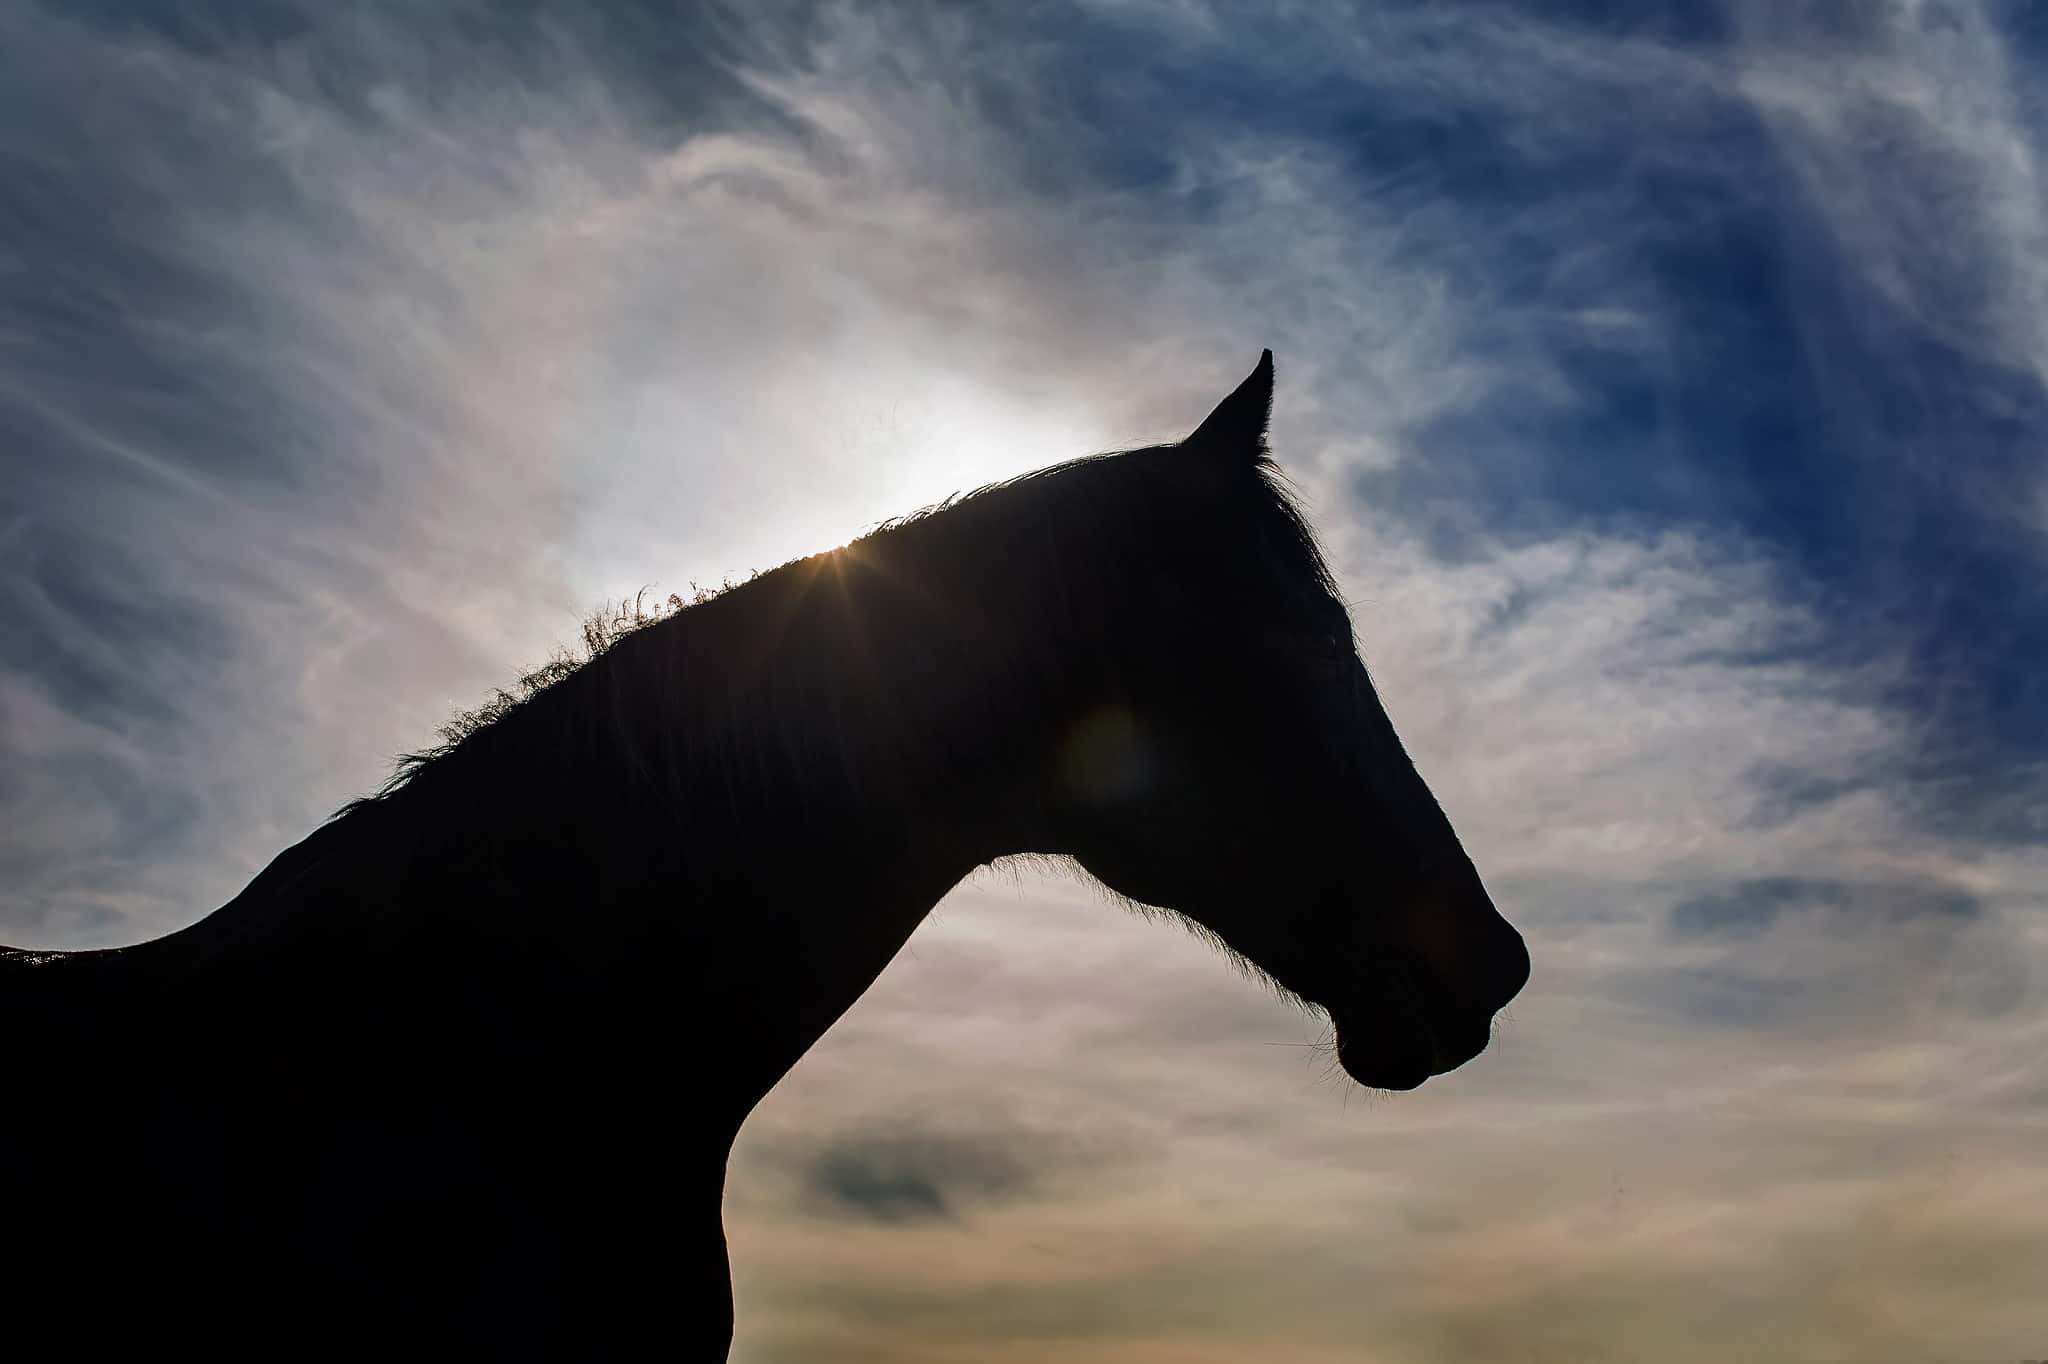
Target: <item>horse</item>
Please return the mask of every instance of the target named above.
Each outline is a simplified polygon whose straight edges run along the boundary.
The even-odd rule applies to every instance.
[[[1376,697],[1330,571],[1267,449],[1272,353],[1182,442],[1082,458],[987,487],[685,606],[404,765],[385,789],[345,807],[206,919],[136,947],[66,953],[1,949],[0,1338],[71,1356],[181,1345],[218,1357],[353,1355],[394,1346],[484,1358],[726,1357],[733,1313],[721,1204],[727,1154],[749,1111],[877,977],[937,900],[977,867],[1018,854],[1068,858],[1120,898],[1182,917],[1242,964],[1332,1020],[1337,1064],[1361,1085],[1402,1091],[1474,1057],[1530,970],[1522,938],[1500,915]]]

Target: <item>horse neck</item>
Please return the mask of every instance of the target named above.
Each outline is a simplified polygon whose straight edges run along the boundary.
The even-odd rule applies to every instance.
[[[871,984],[937,899],[978,865],[1011,852],[1050,851],[1038,807],[1040,770],[1092,650],[1084,634],[1043,596],[1061,577],[1034,560],[1033,546],[963,515],[973,504],[780,569],[626,641],[599,662],[621,667],[616,694],[680,698],[681,705],[654,706],[635,748],[646,782],[680,818],[681,876],[694,902],[680,907],[711,985],[699,997],[761,1048],[762,1064],[744,1083],[750,1104]]]

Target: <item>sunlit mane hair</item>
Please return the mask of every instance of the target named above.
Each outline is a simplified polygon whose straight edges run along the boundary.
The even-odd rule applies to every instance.
[[[558,646],[542,664],[520,675],[509,688],[497,687],[489,698],[475,706],[458,711],[438,729],[442,743],[401,755],[393,774],[373,799],[388,795],[405,785],[419,769],[447,755],[473,735],[508,718],[523,705],[592,662],[629,635],[667,619],[688,608],[714,598],[737,584],[707,590],[692,582],[690,598],[673,593],[650,602],[648,588],[631,598],[606,603],[583,620],[580,646]]]
[[[529,781],[573,754],[599,757],[640,781],[652,780],[665,801],[695,805],[678,786],[692,780],[687,754],[633,752],[647,717],[662,705],[698,709],[697,684],[719,668],[746,668],[752,637],[787,624],[790,581],[842,555],[885,557],[900,536],[927,537],[922,552],[956,570],[923,590],[936,597],[996,565],[1035,563],[1045,570],[1022,605],[1035,618],[1005,623],[1007,645],[1039,643],[1050,656],[1062,630],[1082,626],[1139,560],[1171,562],[1227,554],[1254,570],[1263,563],[1277,584],[1334,596],[1335,581],[1290,488],[1261,445],[1254,456],[1230,466],[1189,468],[1194,459],[1176,446],[1155,446],[1088,456],[990,484],[883,523],[841,549],[799,559],[739,582],[650,602],[645,592],[588,618],[579,649],[566,649],[441,727],[442,743],[404,755],[382,789],[337,811],[342,815],[444,778],[488,790],[503,760],[520,763]],[[791,701],[816,700],[819,692],[799,686],[778,696],[782,706],[755,735],[716,737],[778,748],[803,768],[807,783],[829,778],[829,716],[788,714]],[[565,693],[591,683],[593,673],[605,674],[603,692],[571,705]],[[952,623],[969,631],[981,625],[964,609]],[[758,621],[734,614],[751,601],[761,607]],[[725,616],[721,628],[703,634],[708,612]],[[1058,673],[1061,661],[1049,656],[1037,660],[1045,671]],[[1163,503],[1175,504],[1183,515],[1156,514]],[[1205,507],[1214,514],[1185,515],[1190,505]]]

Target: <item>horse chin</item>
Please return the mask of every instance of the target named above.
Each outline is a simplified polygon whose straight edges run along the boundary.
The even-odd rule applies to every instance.
[[[1356,1018],[1335,1018],[1337,1059],[1345,1072],[1356,1082],[1366,1087],[1397,1091],[1411,1090],[1448,1067],[1439,1064],[1437,1048],[1426,1027],[1416,1027],[1404,1020],[1380,1019],[1369,1023]]]

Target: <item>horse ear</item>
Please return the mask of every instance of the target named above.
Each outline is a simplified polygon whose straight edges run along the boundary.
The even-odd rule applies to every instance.
[[[1270,413],[1274,373],[1271,350],[1266,349],[1250,375],[1226,398],[1182,444],[1184,448],[1202,451],[1216,457],[1255,460],[1266,454],[1265,437]]]

